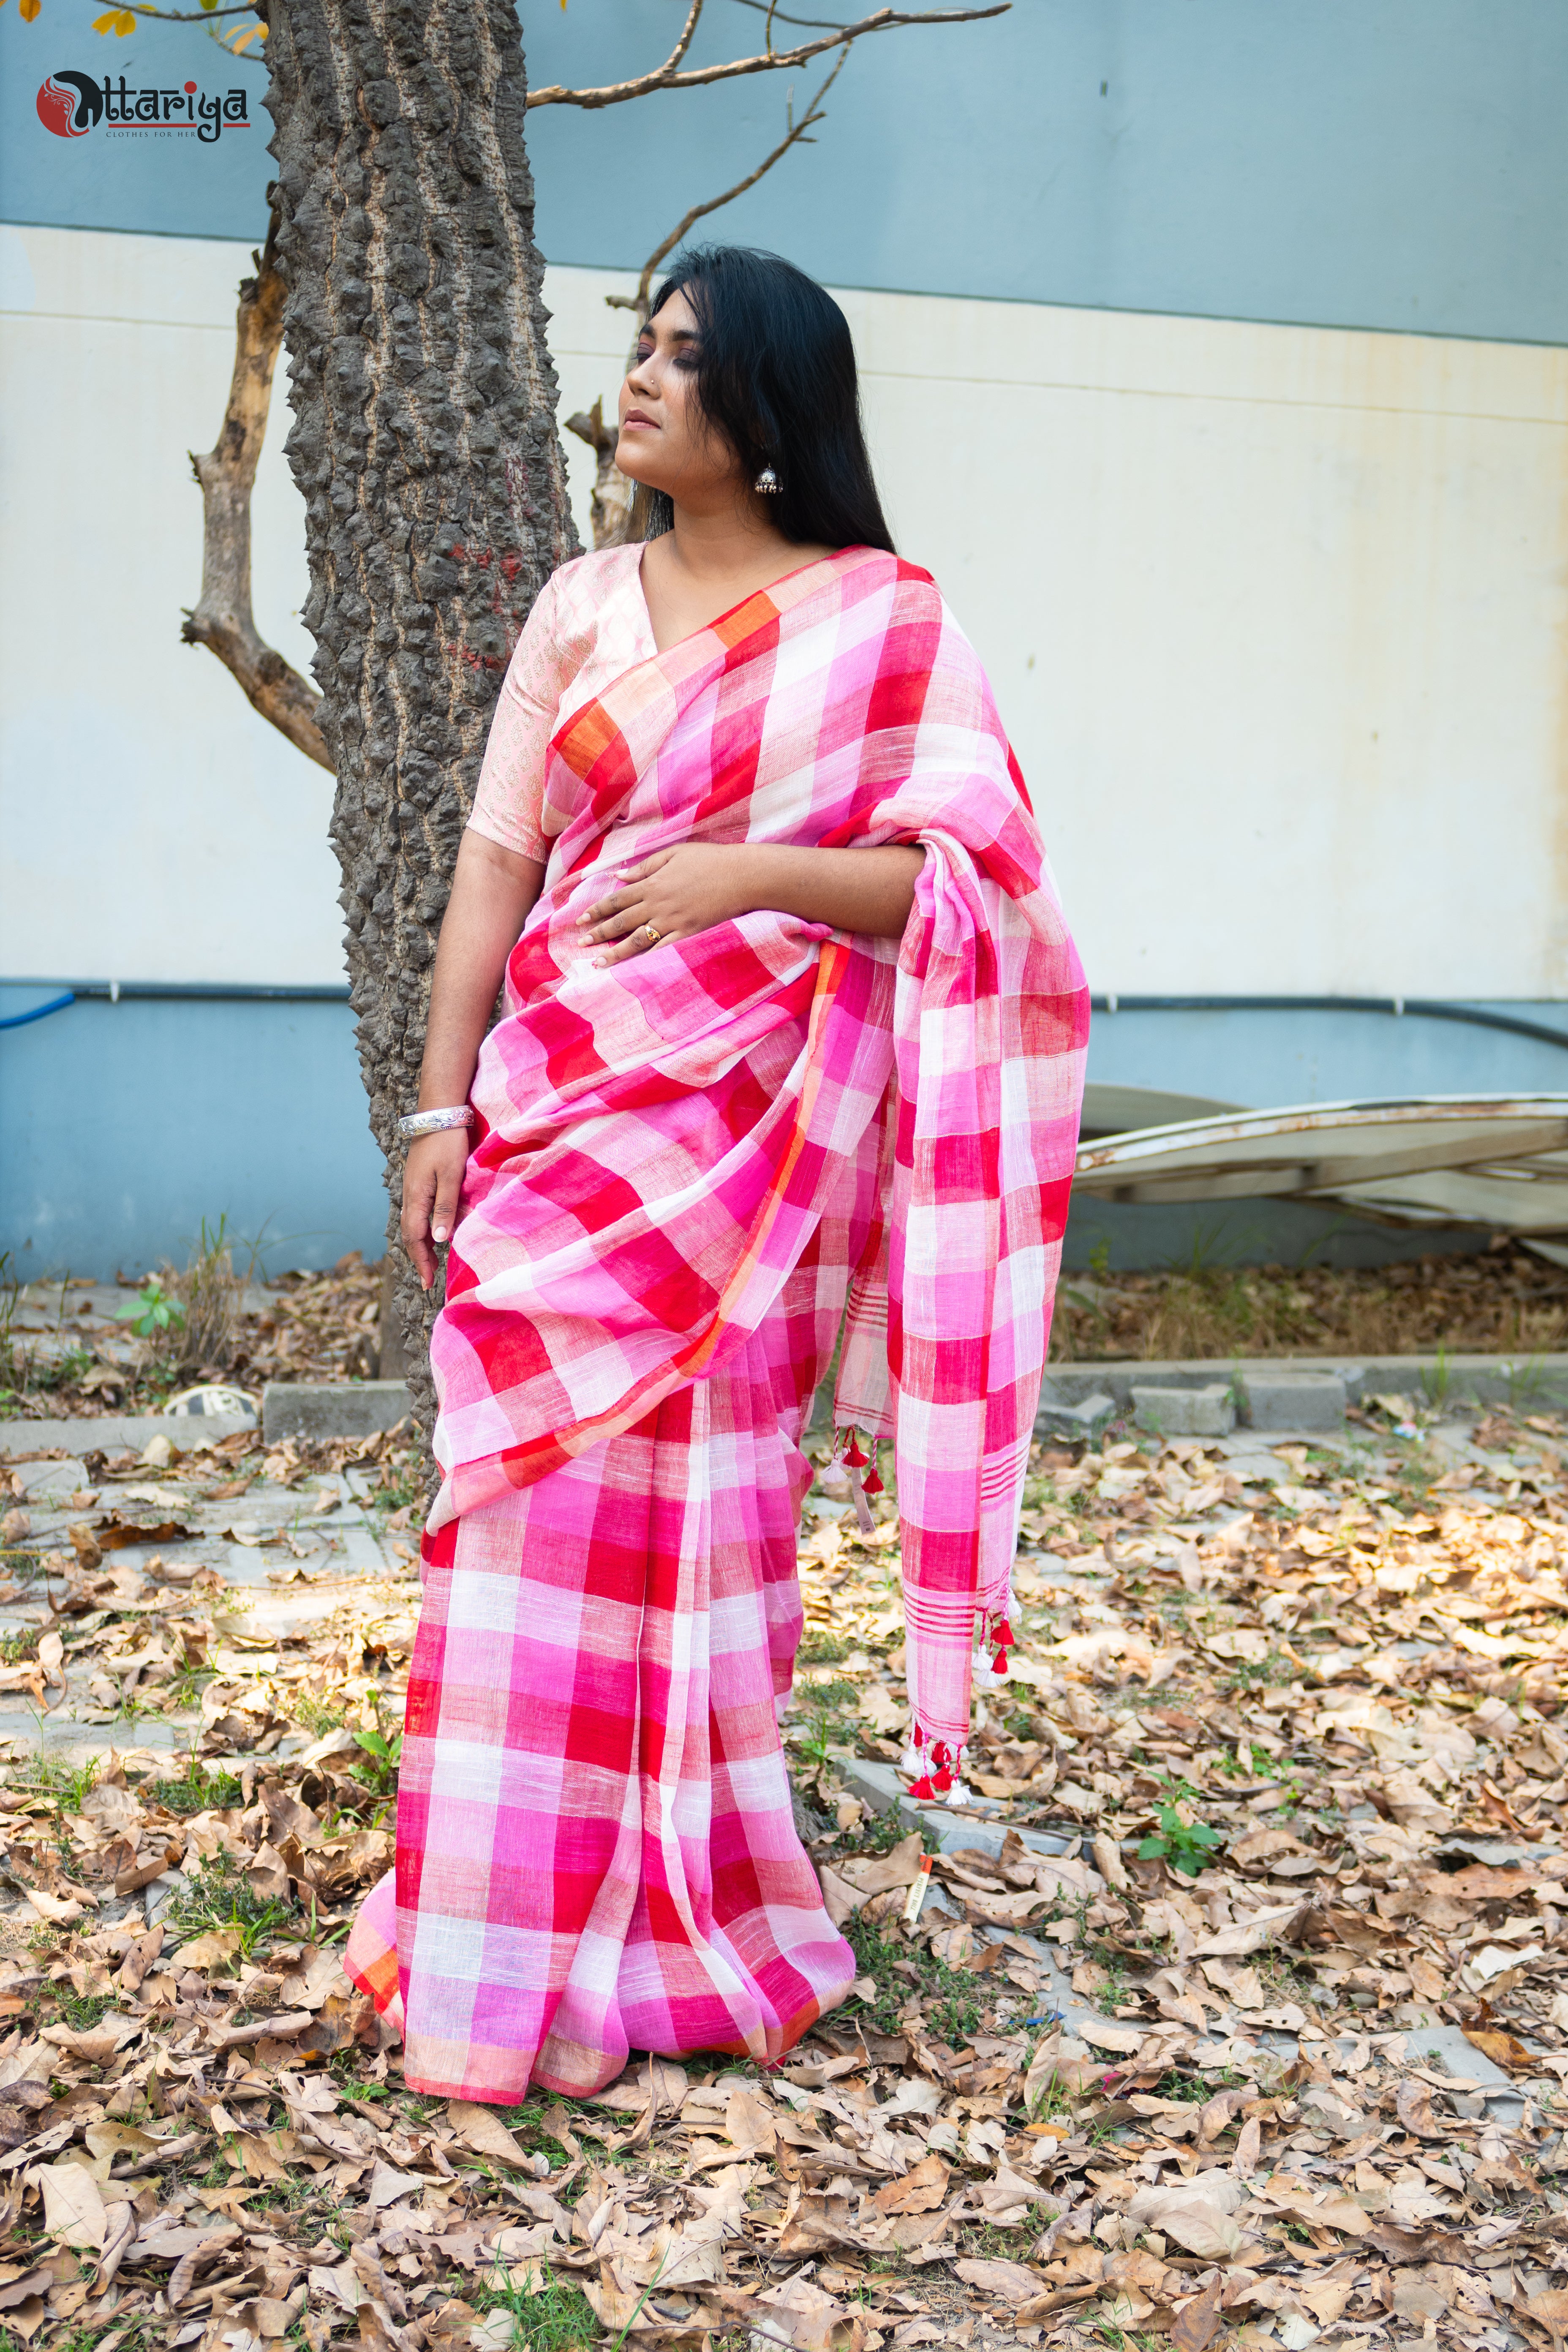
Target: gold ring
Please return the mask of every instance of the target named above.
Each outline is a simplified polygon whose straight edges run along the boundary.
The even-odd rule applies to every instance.
[[[657,946],[659,942],[662,935],[652,924],[645,923],[642,927],[649,946]]]

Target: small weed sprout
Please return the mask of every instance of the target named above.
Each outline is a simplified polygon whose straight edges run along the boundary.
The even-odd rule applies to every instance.
[[[1199,1792],[1187,1782],[1175,1780],[1167,1776],[1160,1791],[1156,1831],[1146,1836],[1136,1848],[1139,1859],[1163,1859],[1184,1875],[1196,1877],[1205,1865],[1211,1850],[1222,1843],[1221,1832],[1192,1817],[1191,1806],[1198,1801]]]
[[[157,1341],[185,1320],[186,1310],[182,1301],[166,1290],[161,1276],[152,1272],[145,1276],[141,1289],[135,1297],[123,1303],[117,1310],[117,1319],[128,1322],[135,1336],[148,1341]]]

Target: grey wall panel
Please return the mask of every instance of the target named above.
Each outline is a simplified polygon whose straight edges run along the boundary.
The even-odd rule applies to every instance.
[[[819,139],[722,216],[722,233],[777,247],[829,283],[1078,305],[1540,341],[1568,341],[1568,13],[1558,0],[1017,0],[1009,16],[988,24],[890,35],[860,45],[837,85]],[[159,81],[245,82],[259,108],[261,68],[227,63],[196,28],[143,26],[130,41],[103,41],[49,15],[30,27],[0,11],[0,215],[14,220],[234,236],[259,236],[269,163],[256,134],[200,150],[192,139],[53,138],[37,120],[37,83],[59,67]],[[782,75],[597,111],[536,110],[530,118],[543,247],[552,262],[635,267],[689,205],[740,177],[780,135],[786,95]],[[523,23],[533,83],[615,79],[658,58],[683,11],[668,0],[527,0]],[[754,46],[762,18],[737,0],[710,0],[698,58]],[[795,78],[797,107],[822,68]]]

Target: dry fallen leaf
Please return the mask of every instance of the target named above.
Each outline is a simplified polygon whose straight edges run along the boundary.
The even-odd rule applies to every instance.
[[[521,2170],[531,2170],[531,2164],[526,2151],[489,2106],[456,2100],[447,2103],[447,2117],[462,2143],[473,2152]]]
[[[106,2210],[99,2185],[92,2174],[75,2163],[62,2162],[33,2167],[26,2177],[44,2193],[44,2230],[63,2244],[97,2252],[103,2245],[106,2230]]]
[[[933,2153],[922,2158],[909,2172],[885,2185],[874,2193],[871,2201],[883,2214],[900,2214],[931,2211],[943,2202],[951,2175],[940,2157]]]
[[[1487,2029],[1465,2025],[1463,2030],[1466,2040],[1499,2065],[1528,2073],[1537,2072],[1540,2063],[1515,2036],[1502,2029]]]
[[[1184,2305],[1173,2318],[1169,2332],[1173,2352],[1205,2352],[1222,2326],[1220,2305],[1225,2282],[1216,2279],[1206,2288]]]

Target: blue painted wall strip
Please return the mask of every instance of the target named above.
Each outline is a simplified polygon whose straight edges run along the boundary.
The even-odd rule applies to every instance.
[[[204,1218],[268,1244],[268,1265],[329,1265],[350,1247],[378,1256],[386,1229],[381,1156],[370,1135],[348,1004],[303,998],[92,997],[6,1034],[0,1045],[0,1247],[22,1273],[135,1274],[184,1251]],[[1472,1090],[1555,1091],[1565,1085],[1562,1045],[1568,1004],[1479,1005],[1503,1026],[1302,1009],[1138,1011],[1124,997],[1092,1024],[1089,1076],[1099,1082],[1154,1087],[1252,1105]],[[1252,1258],[1291,1257],[1321,1242],[1333,1213],[1297,1207],[1282,1222],[1267,1204],[1243,1203],[1226,1213],[1226,1246]],[[1150,1265],[1183,1253],[1182,1233],[1209,1233],[1215,1213],[1201,1205],[1185,1225],[1163,1210],[1118,1221],[1116,1263]],[[0,983],[0,1015],[28,1011],[27,997],[47,1001],[50,984]],[[1068,1259],[1081,1265],[1106,1220],[1074,1215]],[[1329,1263],[1366,1240],[1358,1224],[1330,1249]]]
[[[825,129],[715,224],[716,234],[775,247],[829,283],[1135,310],[1548,342],[1568,341],[1568,241],[1560,233],[1568,185],[1568,12],[1555,0],[1021,0],[990,23],[879,36],[860,45],[834,91]],[[16,221],[260,240],[271,163],[260,63],[224,60],[199,27],[142,23],[132,41],[105,41],[49,14],[32,27],[0,9],[0,216]],[[685,209],[742,177],[780,136],[790,79],[798,103],[822,71],[760,77],[594,112],[552,106],[527,118],[542,247],[553,262],[633,268]],[[51,136],[35,109],[39,80],[63,67],[147,81],[244,85],[255,129],[217,141]],[[532,83],[595,84],[653,64],[670,45],[668,0],[600,0],[566,10],[545,0],[521,10]],[[760,24],[752,10],[709,8],[693,61],[755,47]]]

